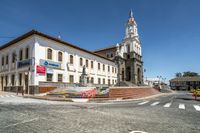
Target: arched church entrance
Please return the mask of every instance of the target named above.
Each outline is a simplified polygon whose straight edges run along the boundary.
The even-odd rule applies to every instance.
[[[127,67],[126,70],[126,81],[130,81],[131,79],[131,74],[130,67]]]
[[[141,82],[141,71],[139,67],[137,70],[137,82],[140,86]]]
[[[124,68],[122,68],[122,81],[124,81],[124,76],[125,78],[124,72]]]

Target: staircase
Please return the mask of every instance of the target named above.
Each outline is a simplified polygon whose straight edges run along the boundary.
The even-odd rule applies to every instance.
[[[133,86],[137,86],[131,82],[126,81],[122,81],[118,83],[114,86],[126,86],[124,87]]]
[[[114,88],[116,87],[111,88],[109,94],[109,98],[125,98],[123,99],[130,98],[139,98],[153,95],[157,94],[161,93],[160,92],[153,88],[144,86],[140,86],[142,87],[118,87]]]

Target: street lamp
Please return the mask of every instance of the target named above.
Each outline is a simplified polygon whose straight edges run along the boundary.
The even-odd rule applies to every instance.
[[[157,77],[159,81],[158,82],[159,87],[161,88],[160,83],[161,82],[160,79],[163,77],[161,76],[157,76]]]

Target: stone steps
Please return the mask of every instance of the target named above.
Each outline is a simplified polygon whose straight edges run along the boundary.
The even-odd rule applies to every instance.
[[[121,87],[113,88],[115,87],[111,88],[109,94],[109,98],[138,98],[146,96],[154,95],[160,93],[159,91],[155,90],[155,89],[150,87],[146,87],[142,88],[143,87],[132,87],[134,88],[128,87],[129,88]]]

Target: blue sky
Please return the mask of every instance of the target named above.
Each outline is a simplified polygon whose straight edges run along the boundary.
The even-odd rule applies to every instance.
[[[63,40],[74,44],[89,50],[93,50],[115,44],[119,42],[124,38],[125,24],[128,18],[128,13],[131,8],[133,11],[134,17],[138,25],[138,30],[142,44],[144,67],[146,70],[145,77],[155,77],[160,75],[169,79],[173,77],[175,72],[192,71],[200,73],[200,64],[199,60],[200,54],[200,7],[199,9],[200,1],[198,0],[28,0],[20,0],[16,1],[12,0],[1,0],[0,7],[0,44],[1,46],[13,38],[4,38],[7,37],[16,37],[25,33],[32,29],[35,29],[53,36],[61,36]]]

